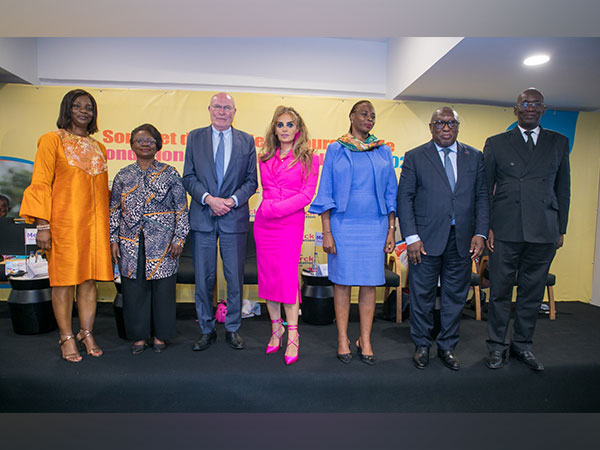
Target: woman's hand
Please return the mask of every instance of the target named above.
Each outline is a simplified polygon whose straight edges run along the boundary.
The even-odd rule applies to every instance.
[[[391,254],[394,249],[395,245],[395,230],[389,227],[386,239],[385,247],[384,248],[384,252],[389,254],[390,252]]]
[[[176,259],[177,258],[181,255],[183,250],[183,246],[178,244],[172,243],[171,243],[169,251],[170,254],[172,259]]]
[[[118,261],[120,257],[120,252],[118,243],[111,243],[110,247],[111,251],[111,258],[114,265],[118,264]]]
[[[324,232],[323,235],[323,249],[325,253],[330,254],[336,254],[336,247],[334,239],[331,233],[332,232]]]
[[[36,238],[36,243],[39,248],[43,250],[50,250],[51,248],[51,234],[50,230],[38,230]]]

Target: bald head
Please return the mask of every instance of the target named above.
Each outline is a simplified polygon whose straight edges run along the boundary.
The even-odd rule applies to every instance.
[[[212,97],[208,108],[210,113],[211,123],[214,128],[219,131],[224,131],[230,128],[234,118],[236,111],[234,100],[232,96],[224,92],[216,94]]]
[[[541,91],[535,88],[531,87],[522,92],[518,97],[516,106],[514,108],[514,113],[517,117],[519,126],[526,130],[532,130],[539,126],[541,118],[545,112],[544,96]]]
[[[459,127],[459,118],[457,113],[451,107],[445,106],[435,111],[432,115],[431,120],[429,125],[432,136],[432,140],[441,147],[445,148],[453,145],[457,138]]]
[[[529,95],[533,95],[536,96],[541,99],[541,102],[544,102],[544,97],[542,92],[538,89],[534,87],[530,87],[522,92],[518,97],[517,100],[517,105],[521,102],[523,98]]]
[[[445,116],[449,116],[447,115],[453,116],[458,123],[459,119],[458,115],[455,110],[448,106],[445,106],[433,112],[431,119],[432,124],[434,121],[439,120],[438,117],[443,115]]]
[[[235,105],[234,98],[229,94],[225,92],[221,92],[212,96],[210,102],[211,106],[214,102],[231,102],[235,108]]]

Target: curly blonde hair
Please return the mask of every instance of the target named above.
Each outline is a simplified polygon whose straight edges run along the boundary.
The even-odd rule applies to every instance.
[[[272,158],[275,154],[276,150],[280,147],[280,143],[275,131],[279,117],[286,113],[291,115],[294,123],[298,129],[298,135],[293,144],[292,150],[293,160],[292,165],[301,162],[307,176],[310,172],[312,168],[312,157],[315,149],[310,148],[307,129],[305,124],[302,118],[294,108],[281,105],[276,108],[271,122],[265,134],[265,143],[259,157],[264,162]]]

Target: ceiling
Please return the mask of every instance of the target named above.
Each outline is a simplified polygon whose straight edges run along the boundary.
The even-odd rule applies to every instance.
[[[518,93],[531,85],[544,92],[547,105],[555,109],[600,110],[600,90],[597,86],[600,79],[600,38],[465,38],[395,98],[406,100],[440,100],[451,99],[458,103],[474,103],[506,106],[514,105]],[[521,63],[528,56],[540,53],[548,54],[552,60],[541,66],[526,66]]]
[[[546,36],[598,36],[599,0],[429,0],[420,2],[415,0],[298,0],[287,2],[280,0],[168,0],[106,0],[93,2],[65,0],[2,0],[0,24],[0,35],[18,37],[211,37],[311,37],[386,38],[406,36],[518,36],[523,37]]]
[[[506,105],[514,104],[516,93],[533,84],[545,92],[547,103],[555,109],[600,110],[600,90],[595,86],[600,77],[600,2],[596,0],[452,0],[430,0],[420,3],[404,0],[296,0],[292,2],[277,0],[228,0],[219,2],[196,0],[105,0],[101,2],[73,2],[69,0],[3,0],[0,12],[0,36],[9,37],[262,37],[330,37],[384,41],[410,36],[467,36],[399,94],[396,99],[420,99]],[[530,51],[547,51],[553,59],[544,66],[527,68],[521,64]],[[0,82],[11,82],[11,74],[0,69]]]

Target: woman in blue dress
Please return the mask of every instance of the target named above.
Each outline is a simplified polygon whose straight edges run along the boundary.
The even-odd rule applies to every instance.
[[[394,247],[394,240],[397,184],[390,148],[370,133],[375,123],[375,113],[373,105],[368,100],[360,100],[350,110],[350,131],[328,146],[323,165],[318,193],[309,210],[313,213],[322,215],[323,247],[328,256],[328,277],[334,285],[334,302],[338,335],[338,345],[337,358],[344,363],[350,363],[352,356],[347,333],[351,287],[360,285],[359,294],[360,336],[356,342],[357,351],[362,362],[371,365],[375,363],[370,337],[375,307],[375,287],[384,284],[384,253],[390,253]]]

